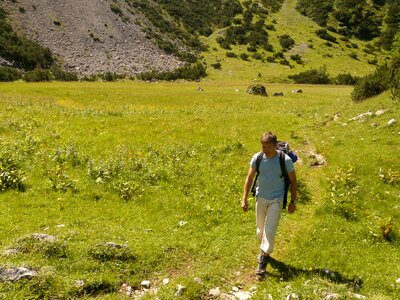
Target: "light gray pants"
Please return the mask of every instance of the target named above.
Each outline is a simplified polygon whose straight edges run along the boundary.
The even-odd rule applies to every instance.
[[[282,200],[278,199],[268,200],[257,196],[256,209],[257,238],[261,241],[260,249],[267,254],[271,254],[273,252],[275,235],[276,235],[277,228],[280,218],[282,206]]]

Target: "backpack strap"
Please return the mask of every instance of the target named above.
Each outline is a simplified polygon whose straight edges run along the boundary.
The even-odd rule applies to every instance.
[[[281,170],[282,173],[281,178],[283,177],[284,179],[284,194],[283,205],[283,209],[286,209],[288,192],[289,188],[290,182],[286,167],[285,160],[285,154],[283,151],[279,151],[279,158]]]
[[[261,151],[258,155],[256,161],[256,175],[251,189],[252,195],[253,196],[255,196],[256,192],[256,185],[259,175],[260,172],[259,169],[262,159],[264,153]]]

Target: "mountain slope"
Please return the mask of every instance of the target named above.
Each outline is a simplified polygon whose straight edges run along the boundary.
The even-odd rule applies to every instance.
[[[20,0],[17,7],[13,5],[7,5],[8,10],[12,12],[11,19],[19,25],[22,32],[38,41],[42,45],[51,49],[53,53],[57,55],[66,69],[86,75],[111,71],[128,75],[150,69],[171,70],[182,64],[181,60],[172,55],[168,55],[146,38],[141,26],[135,24],[135,20],[140,20],[140,15],[129,17],[129,21],[118,15],[117,6],[114,6],[116,13],[111,10],[110,2],[105,0],[95,1],[80,1],[76,0],[62,1],[38,0],[33,6],[29,0]],[[123,8],[123,3],[119,3],[119,7]],[[23,13],[19,12],[23,9]]]

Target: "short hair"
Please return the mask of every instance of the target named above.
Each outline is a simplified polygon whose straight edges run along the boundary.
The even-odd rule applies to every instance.
[[[262,143],[271,143],[275,145],[277,144],[277,136],[271,132],[266,132],[262,134],[260,141]]]

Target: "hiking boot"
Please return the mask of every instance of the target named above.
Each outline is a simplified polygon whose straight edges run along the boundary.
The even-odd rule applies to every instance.
[[[256,271],[256,275],[261,275],[259,276],[265,275],[266,271],[267,264],[268,262],[268,257],[270,256],[260,255],[258,257],[258,267]]]

